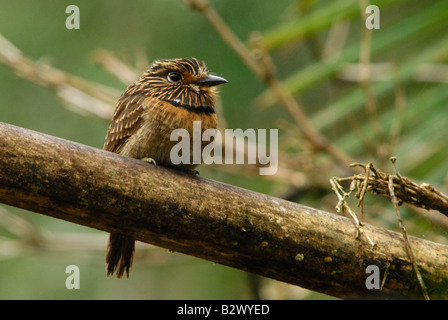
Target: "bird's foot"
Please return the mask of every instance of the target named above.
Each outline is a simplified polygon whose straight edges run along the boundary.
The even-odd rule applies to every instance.
[[[196,176],[200,176],[200,175],[199,171],[192,169],[185,169],[187,170],[182,170],[186,173]]]
[[[148,158],[143,158],[139,160],[144,161],[154,165],[156,165],[156,161],[152,158],[146,157]]]

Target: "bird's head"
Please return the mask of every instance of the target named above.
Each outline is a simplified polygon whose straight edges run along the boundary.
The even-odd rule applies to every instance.
[[[147,95],[153,96],[177,106],[181,106],[187,108],[213,108],[217,92],[216,86],[228,82],[224,78],[211,74],[204,62],[201,62],[194,58],[188,59],[182,57],[177,59],[167,59],[155,61],[147,71],[142,76],[138,81],[140,89],[144,91]]]

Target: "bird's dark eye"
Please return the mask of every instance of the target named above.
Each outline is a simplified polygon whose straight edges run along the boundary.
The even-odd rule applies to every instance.
[[[176,72],[172,72],[168,74],[167,79],[171,82],[176,83],[181,81],[182,79],[182,75],[180,73]]]

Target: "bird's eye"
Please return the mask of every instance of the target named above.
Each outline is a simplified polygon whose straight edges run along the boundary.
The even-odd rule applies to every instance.
[[[167,79],[171,82],[176,83],[181,81],[182,79],[182,75],[180,73],[176,72],[172,72],[168,74]]]

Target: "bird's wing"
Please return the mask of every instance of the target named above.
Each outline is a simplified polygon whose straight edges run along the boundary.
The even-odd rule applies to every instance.
[[[143,95],[140,94],[136,95],[123,95],[119,100],[106,136],[106,140],[103,149],[112,152],[119,153],[121,149],[129,137],[137,131],[141,127],[143,118],[142,119],[143,112],[145,108],[143,102],[144,98],[148,98]]]

